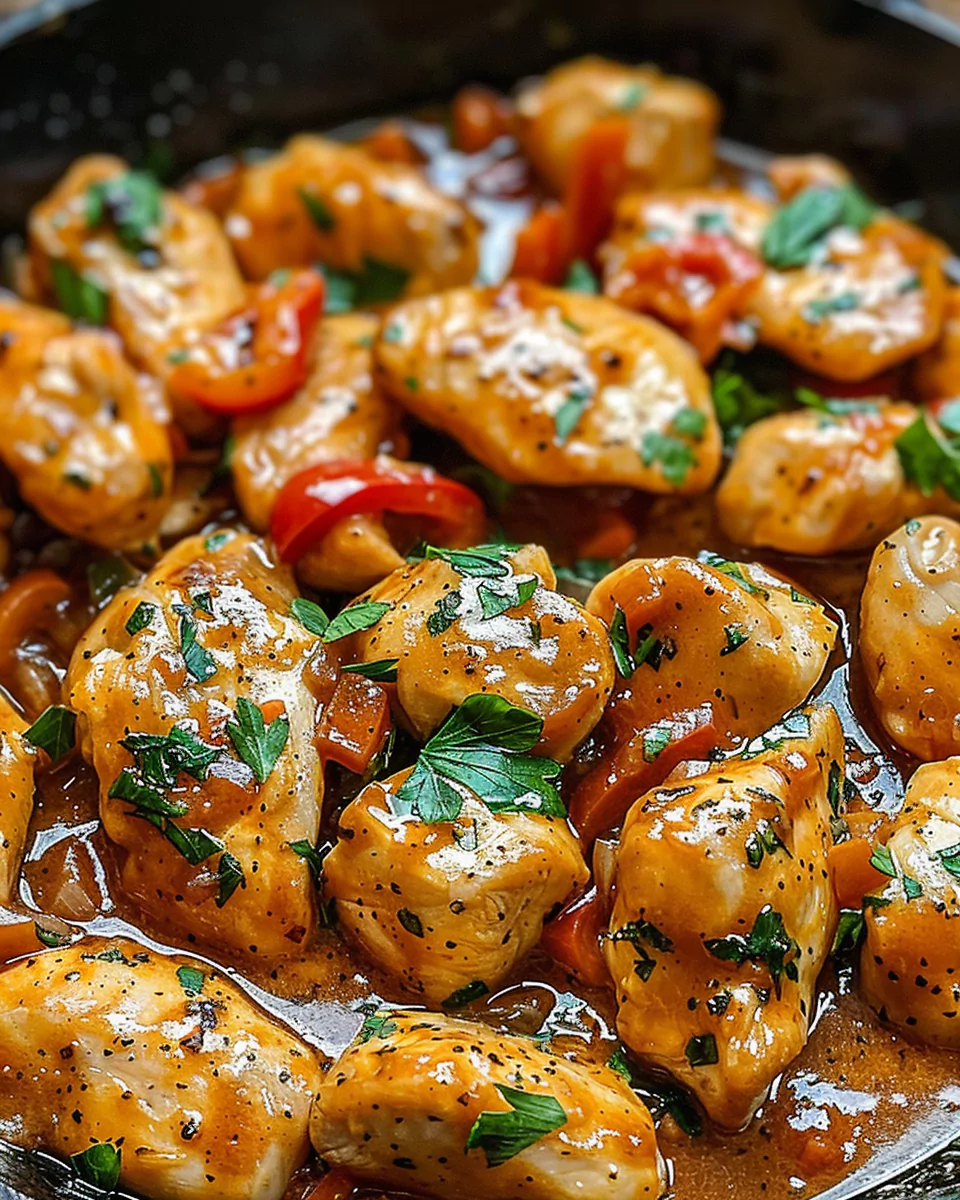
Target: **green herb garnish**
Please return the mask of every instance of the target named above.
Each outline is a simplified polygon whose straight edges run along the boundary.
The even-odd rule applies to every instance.
[[[714,957],[740,965],[747,961],[764,963],[769,970],[778,998],[781,990],[781,977],[785,975],[788,980],[797,982],[799,977],[797,963],[800,956],[800,949],[797,943],[786,931],[782,915],[766,905],[758,914],[749,935],[731,934],[723,938],[706,940],[704,946]]]
[[[778,270],[807,265],[822,247],[826,237],[833,229],[844,226],[860,231],[872,222],[878,210],[854,184],[840,186],[813,186],[806,188],[786,204],[780,207],[764,231],[761,247],[764,260]]]
[[[471,1129],[465,1147],[467,1151],[477,1148],[483,1149],[488,1169],[497,1167],[513,1158],[554,1130],[566,1125],[567,1115],[554,1096],[530,1094],[503,1084],[495,1084],[496,1090],[510,1106],[511,1112],[481,1112]]]
[[[24,739],[37,748],[46,752],[52,762],[56,763],[74,747],[75,740],[76,714],[64,706],[52,705],[47,708],[23,734]]]
[[[301,185],[297,190],[297,194],[304,206],[310,219],[316,228],[323,232],[329,232],[335,227],[336,221],[325,201],[318,194]]]
[[[339,640],[356,632],[364,631],[376,625],[392,606],[387,603],[369,601],[347,606],[329,622],[321,636],[324,642],[329,643]]]
[[[341,670],[346,673],[356,674],[372,681],[387,683],[395,683],[397,679],[397,666],[399,659],[393,658],[343,665]]]
[[[266,727],[260,707],[244,697],[238,697],[236,707],[236,721],[227,722],[227,732],[239,757],[250,767],[258,783],[263,784],[269,776],[288,740],[290,725],[288,716],[284,713],[280,714]]]
[[[54,290],[60,307],[72,320],[81,321],[91,325],[101,326],[106,325],[109,311],[109,295],[93,280],[78,273],[66,261],[52,260],[50,264]]]
[[[71,1156],[69,1160],[72,1169],[79,1178],[105,1192],[114,1192],[120,1180],[122,1153],[121,1149],[108,1142],[101,1142],[90,1146],[86,1150]]]

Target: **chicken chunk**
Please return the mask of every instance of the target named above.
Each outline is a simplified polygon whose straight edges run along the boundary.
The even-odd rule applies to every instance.
[[[912,389],[917,398],[924,401],[930,401],[960,396],[960,287],[951,287],[947,294],[944,325],[939,341],[916,360],[912,367],[911,376]]]
[[[174,192],[163,192],[115,158],[99,154],[78,159],[48,197],[33,209],[28,226],[34,266],[44,292],[64,302],[79,280],[85,283],[87,316],[102,324],[107,315],[135,362],[163,381],[175,366],[168,356],[245,305],[247,292],[217,217]],[[191,433],[210,430],[210,418],[187,398],[174,395],[172,399],[177,417]],[[111,184],[116,189],[113,200],[102,200],[103,189]]]
[[[628,313],[603,298],[544,287],[530,281],[512,281],[500,288],[461,289],[404,304],[389,313],[375,353],[384,386],[415,416],[455,438],[475,458],[508,481],[552,485],[618,484],[655,492],[701,492],[710,487],[719,469],[721,445],[706,376],[682,341],[654,321]]]
[[[775,221],[788,229],[790,250],[795,254],[802,227],[800,218],[785,217],[786,208],[777,208],[756,197],[730,189],[717,191],[700,189],[653,196],[627,195],[620,200],[610,240],[600,249],[606,294],[631,307],[650,308],[711,349],[727,318],[744,317],[754,326],[757,338],[816,374],[843,381],[865,380],[915,356],[935,343],[943,325],[946,287],[942,277],[947,248],[909,223],[879,211],[860,229],[826,221],[818,242],[804,246],[795,265],[781,268],[770,248],[767,232]],[[658,261],[672,248],[664,284],[671,306],[657,293],[651,302],[649,274],[666,269]],[[743,254],[751,256],[764,267],[754,281]],[[685,306],[686,323],[670,316],[682,301]],[[819,192],[841,194],[841,188],[820,188]],[[779,254],[788,235],[781,232]]]
[[[956,1020],[960,1007],[960,983],[955,976],[960,946],[960,757],[919,767],[908,783],[904,807],[884,845],[878,848],[872,859],[892,878],[878,896],[866,898],[864,915],[866,938],[861,957],[860,978],[865,996],[883,1018],[929,1043],[960,1049],[960,1029]]]
[[[771,1082],[805,1045],[817,976],[831,947],[838,915],[827,859],[832,811],[843,795],[844,740],[837,714],[827,706],[790,714],[781,730],[771,730],[742,753],[691,779],[647,793],[630,810],[616,854],[615,897],[604,953],[617,989],[619,1034],[632,1050],[691,1089],[714,1121],[728,1129],[742,1128],[762,1102]]]
[[[173,469],[165,401],[157,381],[132,369],[112,333],[74,330],[59,313],[0,298],[0,458],[16,477],[24,499],[50,523],[65,533],[110,549],[139,546],[154,539],[170,501]]]
[[[878,401],[872,406],[832,412],[805,410],[774,415],[751,426],[740,438],[731,464],[716,493],[717,512],[724,535],[742,546],[767,546],[793,554],[822,555],[867,548],[909,518],[925,513],[957,511],[958,506],[940,488],[928,497],[907,480],[894,442],[917,418],[917,409],[908,404]]]
[[[473,989],[492,991],[539,940],[544,920],[590,877],[576,840],[564,818],[508,809],[501,811],[496,793],[482,797],[464,787],[459,789],[463,805],[456,820],[426,822],[396,801],[396,794],[412,773],[408,770],[367,786],[339,817],[340,841],[324,861],[327,896],[336,899],[339,926],[381,966],[434,1006]]]
[[[657,763],[675,761],[672,741],[679,747],[700,728],[713,736],[713,745],[697,744],[700,752],[758,734],[806,699],[822,673],[836,640],[837,626],[817,602],[759,564],[736,563],[705,552],[702,561],[680,558],[629,561],[596,585],[588,600],[587,610],[605,620],[619,645],[619,681],[595,736],[599,753],[588,774],[578,784],[571,807],[581,832],[589,824],[580,815],[603,808],[619,817],[639,792],[662,780]]]
[[[579,141],[597,120],[619,114],[629,118],[631,131],[626,156],[629,185],[642,190],[697,185],[708,181],[714,170],[714,140],[720,118],[720,106],[712,91],[689,79],[665,76],[653,66],[633,67],[590,55],[562,65],[520,91],[516,105],[516,128],[521,145],[538,173],[556,193],[562,193],[570,177]]]
[[[293,138],[279,154],[246,169],[237,193],[224,224],[245,275],[262,280],[276,268],[323,263],[337,270],[368,277],[363,290],[370,302],[395,299],[398,294],[418,295],[471,282],[477,270],[479,223],[462,205],[431,187],[420,169],[404,163],[380,161],[355,147],[308,134]],[[371,273],[385,276],[379,287],[370,279]]]
[[[860,653],[875,711],[887,734],[913,756],[928,761],[947,757],[960,751],[960,668],[956,647],[960,636],[960,524],[948,518],[928,516],[909,521],[876,546],[861,599]]]
[[[475,1200],[479,1194],[492,1200],[572,1200],[587,1196],[601,1200],[657,1200],[665,1181],[650,1114],[621,1077],[605,1066],[591,1065],[549,1055],[525,1039],[497,1034],[471,1022],[421,1013],[394,1012],[369,1018],[360,1036],[323,1080],[311,1114],[310,1133],[314,1148],[327,1162],[347,1168],[352,1177],[442,1200]],[[512,1112],[525,1114],[514,1137],[509,1134]]]
[[[326,317],[317,332],[312,367],[307,383],[287,402],[268,411],[234,420],[233,482],[244,516],[253,528],[266,531],[279,490],[297,473],[318,463],[335,459],[370,459],[380,453],[405,452],[407,440],[400,429],[400,410],[374,381],[371,346],[380,322],[362,313]],[[404,562],[377,516],[359,515],[344,521],[298,564],[298,575],[313,587],[356,593],[375,583]]]
[[[555,591],[556,579],[545,549],[531,544],[521,548],[481,547],[478,552],[436,552],[440,555],[398,570],[359,598],[358,603],[387,604],[389,609],[374,626],[354,635],[344,646],[344,656],[362,662],[396,660],[396,705],[402,720],[422,742],[466,696],[477,693],[499,695],[544,721],[537,752],[564,762],[600,719],[613,685],[613,664],[605,627],[575,601]]]
[[[140,584],[120,590],[77,645],[63,686],[67,701],[80,715],[81,749],[99,774],[101,817],[108,836],[124,850],[122,885],[158,925],[233,951],[274,956],[293,951],[315,928],[314,890],[307,865],[289,844],[317,839],[323,783],[314,737],[317,703],[330,682],[322,646],[289,611],[296,592],[289,571],[275,564],[266,545],[252,537],[224,532],[181,540]]]
[[[937,341],[942,330],[946,292],[943,270],[948,254],[944,246],[919,229],[888,214],[881,214],[859,233],[841,226],[826,238],[826,259],[787,271],[768,270],[747,304],[747,316],[756,321],[759,339],[812,372],[842,381],[863,381],[919,354]]]
[[[29,823],[33,809],[36,750],[23,736],[28,727],[1,690],[0,692],[0,814],[0,906],[7,906],[18,897],[17,885],[21,860],[26,841]]]
[[[15,1144],[77,1159],[98,1143],[111,1143],[120,1157],[120,1184],[151,1200],[280,1200],[291,1174],[307,1158],[310,1103],[322,1076],[312,1050],[261,1012],[219,970],[183,957],[166,957],[126,939],[88,938],[70,947],[39,954],[0,972],[0,1134]]]
[[[844,186],[852,180],[849,172],[838,160],[820,153],[794,156],[782,156],[771,161],[767,167],[766,173],[780,201],[784,204],[800,192],[811,186],[826,187]]]

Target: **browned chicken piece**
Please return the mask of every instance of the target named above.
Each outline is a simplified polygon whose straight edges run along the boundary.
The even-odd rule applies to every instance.
[[[861,601],[860,652],[875,711],[887,734],[909,753],[926,762],[948,757],[960,750],[960,661],[956,649],[960,636],[960,524],[946,517],[926,516],[910,521],[879,543],[873,555]]]
[[[710,704],[719,741],[729,745],[733,739],[756,736],[806,699],[825,667],[837,634],[837,626],[818,604],[781,577],[755,563],[736,563],[708,553],[702,561],[678,557],[627,562],[596,585],[587,602],[588,610],[612,626],[620,609],[624,626],[623,641],[636,668],[620,680],[604,720],[621,733],[618,742],[705,701]]]
[[[440,1200],[522,1200],[657,1200],[666,1180],[650,1114],[623,1079],[608,1067],[548,1054],[523,1037],[503,1036],[477,1023],[420,1012],[391,1012],[368,1018],[358,1039],[323,1080],[311,1114],[310,1137],[319,1156],[364,1183],[376,1183]],[[510,1115],[517,1113],[518,1134],[509,1137]]]
[[[806,1042],[817,976],[831,947],[838,915],[827,858],[832,810],[838,810],[844,782],[844,739],[837,713],[826,706],[790,714],[781,730],[770,730],[742,753],[680,783],[657,788],[638,799],[628,815],[616,854],[615,899],[604,951],[618,993],[618,1031],[626,1044],[650,1064],[668,1071],[696,1095],[713,1121],[730,1130],[743,1127],[761,1104],[773,1079],[795,1058]]]
[[[956,1049],[960,1046],[960,982],[956,975],[960,943],[960,757],[920,766],[909,781],[904,807],[884,845],[876,849],[872,860],[891,880],[876,896],[865,897],[866,939],[860,959],[860,980],[865,996],[882,1017],[927,1042]]]
[[[33,808],[36,750],[23,736],[29,727],[0,690],[0,906],[6,906],[18,898],[17,886],[21,861]]]
[[[654,492],[702,492],[711,486],[720,467],[721,443],[706,376],[683,341],[655,321],[629,313],[604,298],[544,287],[530,281],[512,281],[499,288],[463,288],[400,305],[388,314],[374,353],[384,387],[419,419],[455,438],[475,458],[509,482],[565,486],[600,484],[623,485]]]
[[[62,308],[76,302],[77,279],[87,289],[82,298],[87,319],[110,320],[135,362],[163,381],[175,366],[168,356],[246,305],[246,289],[217,217],[174,192],[162,192],[136,181],[145,176],[130,172],[124,161],[104,154],[78,158],[47,198],[33,209],[28,226],[35,271],[45,294],[59,299]],[[190,433],[207,433],[217,424],[191,401],[175,394],[172,398],[177,418]],[[114,201],[97,199],[108,184],[117,189]],[[131,229],[131,210],[139,217]]]
[[[168,957],[128,939],[87,938],[66,949],[53,949],[0,971],[0,1033],[4,1069],[0,1073],[0,1133],[14,1144],[76,1159],[99,1143],[112,1145],[119,1160],[120,1185],[150,1200],[280,1200],[293,1171],[306,1159],[309,1149],[308,1127],[311,1099],[322,1081],[319,1066],[310,1048],[259,1010],[220,970],[181,956]],[[112,1165],[115,1155],[107,1149],[96,1151]]]
[[[323,789],[322,770],[314,743],[317,702],[332,685],[321,644],[289,611],[296,592],[289,569],[276,565],[266,544],[252,537],[226,531],[180,541],[140,584],[121,589],[77,645],[64,684],[65,701],[78,712],[81,749],[100,777],[102,819],[107,835],[123,849],[122,885],[157,925],[230,951],[268,956],[294,952],[315,928],[314,890],[308,866],[290,843],[316,843]]]
[[[339,820],[340,841],[323,862],[327,896],[335,899],[339,927],[378,964],[435,1007],[457,995],[493,991],[540,939],[544,919],[590,878],[577,841],[565,819],[529,811],[500,810],[494,793],[482,797],[465,787],[459,789],[464,804],[456,820],[426,822],[396,800],[396,793],[411,775],[410,769],[369,785],[347,806]]]
[[[170,503],[173,469],[166,405],[160,386],[151,377],[137,372],[125,359],[115,334],[98,331],[76,331],[61,314],[0,297],[0,458],[16,477],[22,497],[52,525],[72,536],[115,550],[152,541]]]
[[[810,261],[781,270],[768,262],[757,284],[743,291],[730,315],[746,318],[755,326],[757,338],[809,370],[834,380],[861,381],[899,364],[932,346],[941,333],[946,291],[942,270],[948,253],[942,244],[908,223],[880,210],[860,231],[839,223],[827,228],[815,246],[808,247]],[[605,293],[629,306],[638,287],[638,272],[649,256],[650,243],[668,245],[698,233],[729,241],[763,260],[765,229],[785,211],[737,190],[699,189],[654,196],[627,195],[619,202],[611,238],[601,249]],[[706,308],[718,290],[715,280],[695,266],[675,271],[674,292],[696,299],[695,307]],[[788,223],[795,232],[800,219]]]
[[[300,135],[291,139],[280,153],[246,169],[224,225],[245,275],[262,280],[277,268],[320,263],[357,275],[386,268],[393,283],[390,294],[376,298],[394,300],[399,292],[416,296],[472,281],[478,265],[479,222],[461,204],[430,186],[420,168],[403,163],[379,161],[356,147],[312,135]]]
[[[359,313],[327,317],[320,323],[312,350],[312,369],[306,384],[288,402],[263,413],[234,420],[235,447],[232,458],[233,483],[245,517],[253,528],[266,531],[278,493],[293,476],[315,464],[337,459],[370,459],[379,454],[406,453],[407,440],[400,427],[402,411],[374,380],[371,345],[380,325],[375,318]],[[404,561],[393,545],[380,517],[360,515],[345,520],[297,564],[298,576],[320,590],[340,590],[356,593],[381,579]]]
[[[774,158],[766,168],[766,173],[781,203],[787,202],[804,189],[811,186],[826,187],[843,186],[851,181],[850,173],[840,162],[829,156],[821,154],[794,155]]]
[[[556,194],[563,192],[571,173],[578,142],[597,120],[620,114],[630,118],[631,133],[626,156],[629,183],[632,188],[647,189],[700,185],[708,181],[714,170],[714,140],[720,118],[720,106],[714,94],[702,85],[686,78],[666,76],[653,66],[633,67],[591,55],[562,65],[520,90],[516,105],[516,129],[522,147],[539,174]]]
[[[894,441],[915,421],[919,411],[912,405],[879,400],[858,402],[851,412],[844,409],[842,401],[835,412],[804,410],[775,415],[753,424],[740,438],[729,469],[716,493],[717,514],[724,534],[739,545],[772,548],[792,554],[823,555],[870,547],[910,517],[933,511],[950,512],[960,508],[940,488],[928,497],[906,479]]]
[[[944,325],[939,341],[916,360],[911,369],[911,392],[920,400],[929,401],[960,396],[960,287],[951,287],[947,294]]]
[[[861,381],[908,360],[936,343],[942,329],[946,291],[943,270],[948,254],[946,248],[921,230],[884,212],[858,233],[841,226],[827,237],[825,261],[787,271],[767,271],[747,307],[747,315],[757,322],[759,339],[809,370],[842,381]]]
[[[444,556],[401,567],[356,601],[390,605],[377,623],[342,643],[344,658],[361,662],[396,660],[396,704],[400,717],[420,741],[425,741],[455,706],[474,693],[499,694],[515,706],[529,710],[544,722],[537,752],[564,762],[599,720],[613,685],[613,666],[606,628],[577,602],[555,591],[556,578],[545,549],[534,544],[519,548],[483,547],[479,552],[437,552]]]

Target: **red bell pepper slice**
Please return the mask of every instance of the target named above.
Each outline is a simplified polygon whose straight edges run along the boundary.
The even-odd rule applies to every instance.
[[[308,371],[306,352],[310,337],[323,309],[324,287],[322,277],[313,270],[296,271],[280,281],[266,282],[258,287],[251,307],[233,316],[178,353],[183,356],[169,375],[169,387],[209,410],[222,414],[239,415],[271,408],[289,397],[305,382]]]
[[[616,200],[625,188],[628,178],[627,151],[632,132],[631,119],[625,115],[615,115],[595,121],[578,141],[564,199],[567,222],[567,249],[569,259],[590,259],[612,225]]]
[[[564,247],[564,222],[562,209],[556,205],[545,205],[537,210],[526,225],[517,234],[514,257],[510,272],[511,278],[527,278],[551,285],[557,285],[562,281],[567,263]]]
[[[655,726],[638,732],[609,756],[602,758],[589,774],[582,779],[573,794],[569,807],[570,818],[585,846],[589,846],[599,835],[621,824],[633,802],[650,789],[659,786],[670,772],[680,763],[703,756],[717,745],[720,739],[712,720],[712,708],[707,704],[675,717],[657,722]],[[652,731],[669,733],[669,742],[651,759],[648,754],[648,738]]]
[[[421,516],[435,523],[446,544],[468,545],[480,539],[485,519],[483,503],[473,491],[424,465],[399,463],[382,456],[374,460],[336,460],[315,465],[294,476],[280,492],[272,514],[271,531],[283,561],[296,561],[341,521],[350,515],[391,513]]]
[[[557,917],[545,926],[541,940],[542,947],[552,958],[574,971],[586,986],[601,987],[611,984],[610,975],[600,947],[600,936],[607,930],[610,907],[610,897],[600,895],[595,884],[582,896],[575,900],[559,913]]]

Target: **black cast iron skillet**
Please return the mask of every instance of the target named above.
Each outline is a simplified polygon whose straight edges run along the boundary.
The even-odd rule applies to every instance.
[[[40,0],[33,8],[0,20],[0,235],[22,229],[25,215],[75,157],[92,150],[114,152],[172,178],[201,161],[244,146],[277,144],[292,132],[403,109],[449,95],[468,80],[505,87],[564,58],[591,51],[658,65],[702,79],[718,92],[725,106],[724,134],[742,145],[780,152],[824,151],[849,164],[873,194],[886,203],[913,201],[926,227],[960,249],[960,31],[911,0],[511,0],[165,0]],[[822,1200],[960,1200],[960,1116],[942,1116],[823,1196]],[[53,1159],[14,1151],[0,1142],[0,1200],[70,1200],[98,1194]],[[290,1006],[289,1022],[312,1041],[308,1011]]]

